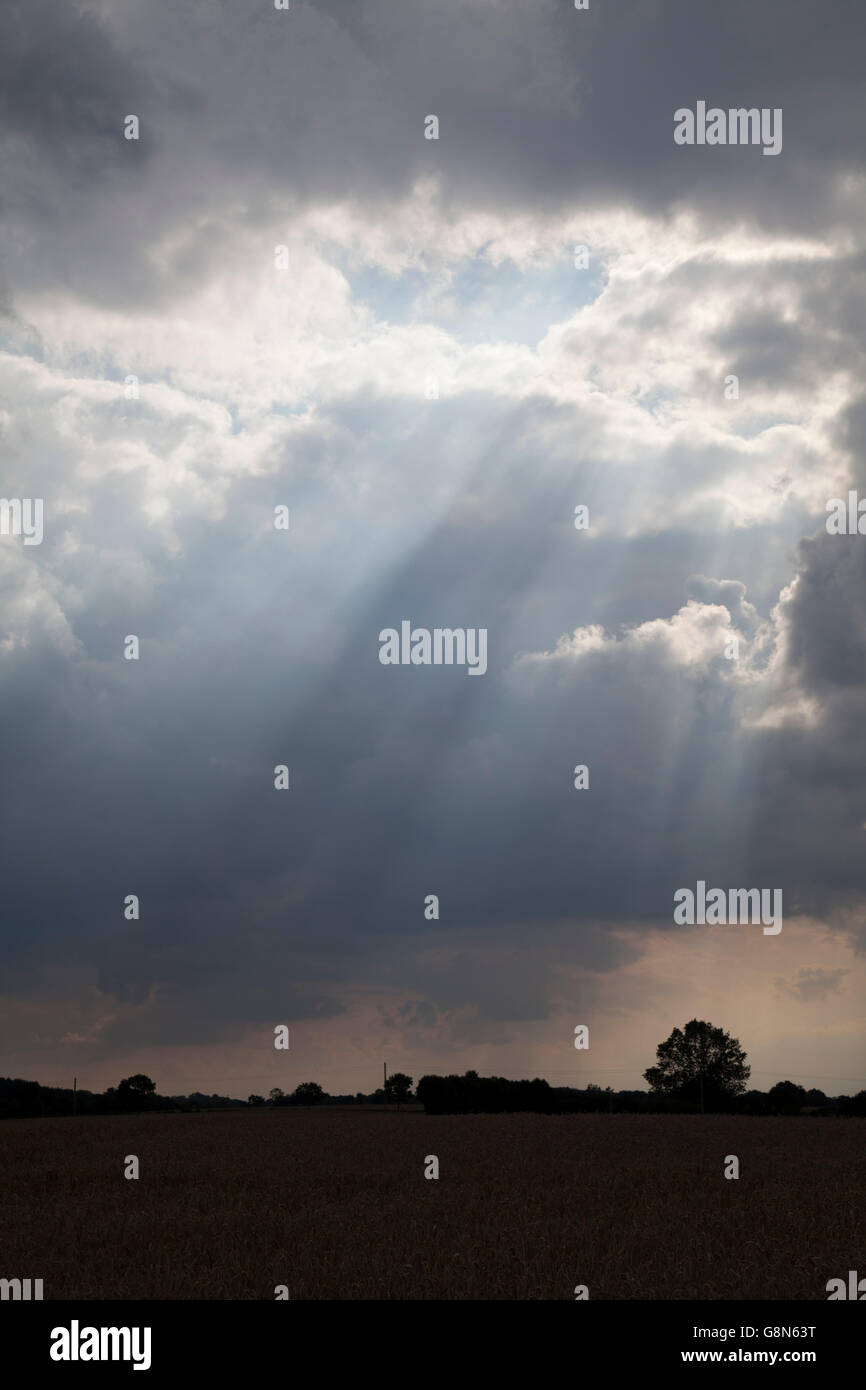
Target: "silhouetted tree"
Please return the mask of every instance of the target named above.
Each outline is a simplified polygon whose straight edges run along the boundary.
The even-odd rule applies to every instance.
[[[284,1094],[281,1088],[277,1087],[273,1087],[269,1092],[268,1100],[271,1105],[276,1106],[282,1103],[284,1099]]]
[[[150,1078],[143,1074],[136,1074],[120,1081],[118,1088],[118,1092],[132,1095],[137,1097],[154,1095],[156,1089],[155,1084]]]
[[[265,1105],[265,1101],[263,1097],[252,1093],[248,1098],[248,1106],[254,1107],[263,1106]]]
[[[738,1112],[753,1115],[766,1115],[769,1111],[769,1102],[767,1094],[756,1090],[750,1090],[739,1097],[737,1108]]]
[[[562,1108],[562,1103],[546,1081],[539,1079],[514,1081],[499,1077],[479,1077],[476,1072],[471,1071],[462,1076],[425,1076],[419,1080],[415,1095],[428,1114],[537,1112],[546,1113]]]
[[[156,1088],[154,1082],[144,1074],[137,1074],[121,1080],[114,1095],[114,1099],[118,1107],[125,1110],[146,1108],[154,1100]]]
[[[399,1111],[400,1104],[404,1102],[410,1097],[413,1081],[411,1077],[403,1073],[396,1072],[386,1078],[384,1090],[390,1102],[396,1102]]]
[[[325,1094],[321,1086],[313,1082],[301,1083],[296,1089],[293,1095],[294,1103],[300,1105],[315,1105],[320,1103],[324,1098]]]
[[[750,1069],[746,1064],[746,1054],[736,1039],[710,1023],[693,1019],[682,1030],[676,1029],[657,1047],[657,1065],[646,1070],[643,1075],[654,1093],[681,1099],[700,1108],[720,1108],[745,1091]]]
[[[775,1084],[770,1090],[768,1095],[769,1109],[773,1114],[791,1115],[798,1114],[801,1107],[805,1104],[806,1092],[804,1087],[786,1080]]]

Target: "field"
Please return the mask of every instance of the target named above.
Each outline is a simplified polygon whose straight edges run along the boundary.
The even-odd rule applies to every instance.
[[[273,1299],[276,1284],[288,1285],[290,1299],[573,1299],[576,1284],[588,1285],[590,1299],[826,1299],[826,1280],[865,1268],[866,1120],[673,1116],[449,1116],[280,1109],[276,1110],[5,1121],[0,1128],[0,1277],[42,1277],[46,1299]],[[134,1153],[141,1163],[138,1181],[123,1178],[124,1159]],[[726,1155],[739,1157],[739,1180],[723,1177]],[[424,1179],[426,1156],[439,1158],[439,1180]]]

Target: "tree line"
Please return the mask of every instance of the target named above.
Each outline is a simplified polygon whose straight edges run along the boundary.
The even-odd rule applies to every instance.
[[[214,1109],[332,1105],[394,1106],[398,1109],[411,1098],[412,1078],[395,1072],[382,1087],[369,1094],[362,1093],[330,1095],[317,1082],[303,1082],[290,1094],[277,1087],[272,1088],[267,1097],[251,1093],[247,1101],[217,1094],[194,1092],[188,1095],[163,1096],[158,1093],[154,1081],[144,1074],[133,1075],[103,1092],[44,1086],[37,1082],[16,1078],[0,1078],[0,1118],[31,1118],[64,1116],[74,1114],[86,1115],[140,1113],[152,1111],[184,1113]]]
[[[499,1077],[480,1077],[474,1070],[461,1075],[421,1077],[416,1094],[428,1113],[494,1113],[526,1111],[545,1113],[588,1113],[610,1111],[630,1113],[728,1113],[754,1115],[793,1115],[797,1114],[866,1116],[866,1090],[851,1096],[828,1097],[822,1090],[809,1090],[789,1080],[779,1082],[766,1092],[746,1088],[751,1072],[744,1050],[737,1039],[709,1022],[693,1019],[682,1029],[676,1028],[657,1048],[656,1064],[643,1073],[650,1091],[616,1091],[589,1083],[585,1089],[550,1086],[546,1080],[514,1081]]]
[[[699,1098],[686,1087],[681,1094],[662,1094],[655,1091],[616,1090],[590,1083],[586,1088],[553,1087],[545,1080],[513,1081],[500,1077],[482,1077],[472,1070],[463,1075],[425,1076],[418,1083],[417,1096],[428,1114],[533,1112],[551,1114],[625,1113],[642,1114],[701,1114]],[[763,1115],[866,1116],[866,1092],[830,1097],[820,1090],[810,1090],[789,1081],[779,1082],[767,1092],[749,1090],[740,1095],[704,1095],[704,1113]]]
[[[414,1097],[429,1114],[476,1113],[728,1113],[754,1115],[866,1116],[866,1091],[833,1097],[785,1079],[766,1092],[746,1088],[751,1072],[739,1040],[710,1023],[693,1019],[658,1045],[656,1063],[643,1072],[649,1091],[612,1090],[590,1083],[584,1088],[550,1085],[545,1079],[515,1080],[495,1076],[483,1077],[471,1070],[461,1075],[425,1075],[419,1080]],[[279,1086],[271,1089],[267,1098],[253,1093],[246,1102],[218,1095],[160,1096],[152,1079],[139,1073],[100,1093],[45,1087],[36,1082],[0,1077],[0,1118],[140,1112],[151,1110],[185,1111],[217,1108],[302,1107],[322,1105],[364,1105],[401,1107],[412,1100],[413,1078],[396,1071],[372,1094],[330,1095],[316,1082],[303,1082],[287,1095]]]

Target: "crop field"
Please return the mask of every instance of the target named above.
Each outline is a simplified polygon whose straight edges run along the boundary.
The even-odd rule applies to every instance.
[[[575,1285],[587,1285],[590,1299],[826,1299],[826,1281],[863,1266],[866,1180],[866,1120],[676,1116],[425,1115],[322,1108],[5,1121],[0,1128],[0,1276],[43,1278],[45,1299],[273,1299],[276,1285],[287,1285],[291,1300],[352,1299],[574,1299]],[[140,1177],[123,1177],[128,1155],[138,1156]],[[728,1155],[739,1158],[739,1179],[723,1176]],[[424,1177],[430,1155],[439,1159],[439,1178]]]

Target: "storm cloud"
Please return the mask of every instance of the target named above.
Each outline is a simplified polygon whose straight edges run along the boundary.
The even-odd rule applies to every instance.
[[[0,536],[3,940],[3,1070],[53,1081],[76,1069],[105,1084],[124,1060],[206,1091],[278,1074],[270,1036],[288,1022],[311,1074],[345,1090],[383,1047],[409,1069],[568,1069],[571,1021],[598,1022],[599,1066],[637,1084],[649,1047],[702,1005],[744,1030],[745,973],[766,991],[757,1072],[796,1060],[833,1080],[863,1069],[856,1003],[865,943],[864,536],[826,533],[826,501],[865,483],[862,15],[857,3],[591,4],[402,0],[303,4],[31,3],[9,6],[0,72],[3,90],[0,417],[4,496],[45,499],[43,544]],[[784,889],[786,927],[777,939],[701,938],[673,925],[673,891],[696,881]],[[675,146],[674,111],[696,102],[784,109],[784,150]],[[486,628],[488,671],[379,663],[379,632],[407,620],[419,628]],[[733,961],[711,985],[706,950]],[[140,896],[141,920],[124,920],[126,895]],[[140,140],[123,138],[127,115],[140,117]],[[291,788],[275,791],[274,768],[286,764]],[[139,637],[140,660],[123,658],[127,635]]]

